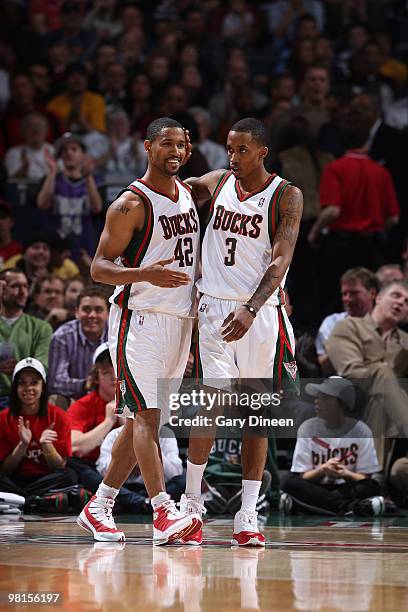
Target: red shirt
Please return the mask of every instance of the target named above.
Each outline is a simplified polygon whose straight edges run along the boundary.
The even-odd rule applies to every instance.
[[[21,462],[16,471],[19,475],[32,476],[42,476],[47,474],[51,471],[47,464],[42,452],[39,442],[42,432],[46,429],[54,422],[54,429],[58,434],[58,438],[54,445],[55,448],[63,458],[72,455],[71,438],[71,430],[69,420],[65,411],[61,408],[52,404],[48,404],[48,412],[46,416],[30,415],[23,415],[24,419],[30,421],[30,428],[32,432],[32,439]],[[9,409],[0,412],[0,463],[13,451],[20,441],[17,424],[18,424],[18,416],[12,416]]]
[[[71,425],[71,429],[85,433],[89,432],[105,420],[105,409],[107,403],[95,390],[71,404],[67,412]],[[98,459],[100,451],[100,445],[86,455],[80,457],[85,460],[94,462]]]
[[[12,240],[11,242],[4,247],[0,247],[0,265],[6,263],[8,259],[22,252],[22,245],[16,241]]]
[[[400,211],[391,175],[386,169],[363,153],[356,153],[349,151],[341,158],[326,165],[323,171],[320,183],[320,202],[321,208],[332,206],[340,208],[340,216],[329,226],[332,231],[357,232],[364,232],[371,233],[383,231],[387,219],[394,216],[398,216]]]

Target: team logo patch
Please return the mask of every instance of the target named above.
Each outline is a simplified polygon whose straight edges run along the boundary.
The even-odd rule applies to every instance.
[[[290,362],[284,362],[283,364],[286,370],[293,380],[296,380],[297,372],[297,366],[296,361],[292,361]]]
[[[207,304],[206,303],[202,303],[200,306],[199,311],[201,312],[205,312],[207,307]]]
[[[260,198],[260,199],[258,203],[258,207],[262,207],[263,206],[265,202],[265,198],[264,197]]]
[[[125,399],[126,389],[126,384],[125,380],[121,380],[119,381],[118,382],[118,386],[121,394],[124,399]]]

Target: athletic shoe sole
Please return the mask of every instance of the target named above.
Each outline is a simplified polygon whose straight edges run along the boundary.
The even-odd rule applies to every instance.
[[[183,539],[187,536],[192,535],[196,533],[202,528],[202,521],[195,518],[182,528],[181,526],[178,531],[167,536],[153,535],[153,546],[159,546],[171,543],[177,540]]]
[[[236,534],[234,534],[232,539],[231,542],[232,545],[241,546],[261,547],[264,548],[265,546],[265,540],[261,540],[255,534],[251,537],[245,538],[245,541],[238,541]]]
[[[95,530],[95,529],[86,517],[87,516],[81,516],[82,514],[78,517],[76,522],[80,527],[89,532],[93,533],[94,539],[98,541],[105,542],[125,542],[125,534],[122,532],[111,533],[107,532],[99,532]]]
[[[187,540],[184,538],[180,539],[180,543],[186,545],[195,546],[199,546],[202,544],[203,540],[202,529],[193,534],[193,535],[192,539],[187,539]]]

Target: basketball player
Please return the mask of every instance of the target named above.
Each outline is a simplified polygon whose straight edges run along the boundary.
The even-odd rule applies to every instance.
[[[259,121],[248,117],[236,123],[228,134],[227,147],[231,171],[215,171],[189,181],[198,204],[211,199],[211,217],[204,237],[202,257],[202,276],[198,285],[202,295],[199,307],[199,346],[204,380],[250,378],[273,379],[276,391],[285,387],[284,377],[292,384],[296,382],[297,370],[294,358],[294,339],[292,329],[285,312],[283,288],[297,238],[303,205],[300,190],[278,176],[267,172],[264,166],[264,160],[268,152],[266,127]],[[265,546],[265,538],[258,530],[256,506],[266,459],[268,441],[266,437],[244,437],[242,445],[242,506],[234,518],[233,544]],[[207,438],[190,437],[188,453],[186,491],[181,500],[180,510],[201,514],[201,481],[214,439],[210,432]],[[184,543],[200,544],[202,540],[202,529],[182,539]]]
[[[124,534],[116,528],[112,515],[115,497],[137,461],[154,510],[153,531],[153,545],[163,544],[193,533],[202,527],[201,517],[194,513],[180,513],[166,492],[158,438],[160,415],[157,393],[157,378],[182,379],[189,353],[192,327],[192,307],[199,240],[199,224],[190,189],[176,178],[181,165],[188,157],[190,149],[187,145],[185,132],[179,123],[169,118],[160,118],[149,124],[144,145],[148,158],[148,168],[142,179],[134,180],[109,207],[104,228],[91,268],[92,277],[96,281],[116,286],[111,302],[109,325],[109,349],[116,368],[118,414],[128,417],[124,429],[113,449],[111,465],[96,493],[78,517],[78,524],[93,533],[96,540],[124,541]]]

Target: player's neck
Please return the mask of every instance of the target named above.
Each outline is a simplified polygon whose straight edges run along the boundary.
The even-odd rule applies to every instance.
[[[268,179],[271,175],[266,171],[267,170],[263,167],[253,172],[244,178],[238,180],[241,191],[248,194],[258,190]]]
[[[153,186],[157,190],[174,198],[177,192],[176,183],[176,176],[168,176],[160,173],[154,170],[155,169],[148,168],[141,180]]]

